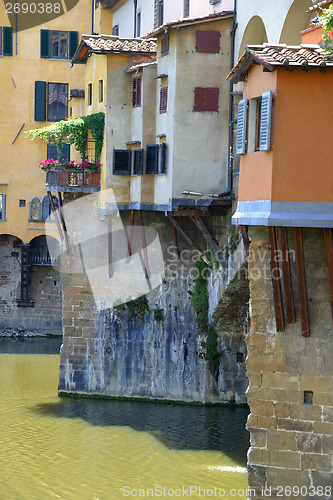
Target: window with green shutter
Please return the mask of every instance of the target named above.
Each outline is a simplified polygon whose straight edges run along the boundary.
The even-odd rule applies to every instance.
[[[142,175],[143,173],[143,160],[144,150],[142,149],[136,149],[138,150],[133,150],[131,151],[132,155],[132,175]]]
[[[35,84],[35,118],[34,116],[35,121],[46,121],[46,82],[42,81],[36,81]]]
[[[167,148],[165,143],[161,143],[159,149],[159,174],[162,174],[166,173],[166,150]]]
[[[50,48],[50,30],[42,29],[41,28],[40,35],[40,57],[43,58],[49,58]]]
[[[130,175],[131,173],[131,151],[129,150],[114,149],[113,152],[113,174],[116,175]]]
[[[156,144],[152,144],[154,145],[147,145],[146,152],[146,174],[157,174],[158,172],[159,149],[159,146]]]
[[[77,48],[78,44],[79,35],[78,31],[73,31],[51,30],[41,29],[40,36],[40,58],[65,59],[72,59]]]

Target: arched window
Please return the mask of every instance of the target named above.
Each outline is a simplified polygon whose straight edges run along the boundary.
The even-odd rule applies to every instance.
[[[40,221],[41,219],[41,201],[39,197],[35,196],[30,201],[30,207],[29,220],[34,221]]]
[[[49,195],[45,195],[42,201],[42,219],[43,221],[47,220],[50,215],[50,221],[54,220],[54,218],[51,213],[51,209],[50,202],[48,196]],[[55,207],[58,211],[59,208],[59,204],[58,199],[55,195],[52,195],[53,202]]]
[[[6,220],[6,197],[0,189],[0,220]]]

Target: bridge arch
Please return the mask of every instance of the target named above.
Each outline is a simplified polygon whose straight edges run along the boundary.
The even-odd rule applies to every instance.
[[[249,21],[244,32],[238,56],[239,57],[242,55],[245,49],[246,45],[259,45],[267,42],[267,35],[265,25],[261,17],[256,15],[249,20]]]
[[[290,7],[283,25],[281,33],[279,43],[285,43],[291,45],[298,45],[301,41],[301,36],[300,32],[308,28],[311,20],[315,14],[306,12],[307,10],[312,4],[311,0],[295,0]]]

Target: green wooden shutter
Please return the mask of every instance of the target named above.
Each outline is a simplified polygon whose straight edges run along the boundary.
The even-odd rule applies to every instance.
[[[157,174],[158,172],[158,160],[159,146],[155,144],[153,145],[147,145],[146,154],[146,174]]]
[[[78,46],[79,35],[78,31],[70,31],[69,34],[69,58],[72,59],[75,53]]]
[[[62,159],[65,160],[68,158],[70,161],[70,144],[68,143],[64,143],[63,146],[62,155]]]
[[[47,159],[58,159],[59,154],[57,146],[55,143],[48,143],[47,146]]]
[[[48,196],[47,196],[43,198],[42,205],[42,220],[45,221],[49,217],[50,213],[50,204]]]
[[[236,154],[245,154],[246,146],[247,122],[247,117],[248,99],[246,98],[240,101],[238,105],[237,133],[236,144]]]
[[[131,153],[133,153],[129,150],[125,150],[115,149],[113,151],[113,174],[116,175],[130,175],[131,171]]]
[[[271,141],[271,122],[272,100],[272,91],[267,91],[262,94],[261,110],[260,127],[260,151],[267,151],[270,149]]]
[[[167,144],[163,143],[160,145],[159,154],[159,173],[164,174],[166,171],[166,145]]]
[[[50,56],[50,30],[42,29],[40,31],[40,57],[43,58],[49,58]]]
[[[143,173],[143,158],[144,152],[143,148],[138,150],[133,150],[132,153],[132,164],[133,162],[132,169],[132,173],[135,175],[142,175]]]
[[[46,121],[46,82],[42,81],[35,81],[35,121]]]
[[[13,54],[13,31],[12,27],[3,27],[3,55],[6,56],[12,56]]]

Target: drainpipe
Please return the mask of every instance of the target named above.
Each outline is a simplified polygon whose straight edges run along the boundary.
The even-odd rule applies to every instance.
[[[94,35],[94,22],[95,6],[95,0],[92,0],[92,21],[91,30],[91,34]]]
[[[137,0],[133,0],[134,2],[134,38],[136,38],[137,19]]]
[[[219,197],[232,194],[233,182],[233,158],[234,136],[234,123],[235,123],[233,110],[234,106],[233,88],[233,84],[230,80],[229,99],[229,131],[228,154],[228,186],[226,191],[218,194],[218,198]],[[236,21],[237,15],[237,0],[234,0],[233,24],[231,32],[231,49],[230,70],[232,70],[234,66],[235,40],[235,35],[238,24]]]

